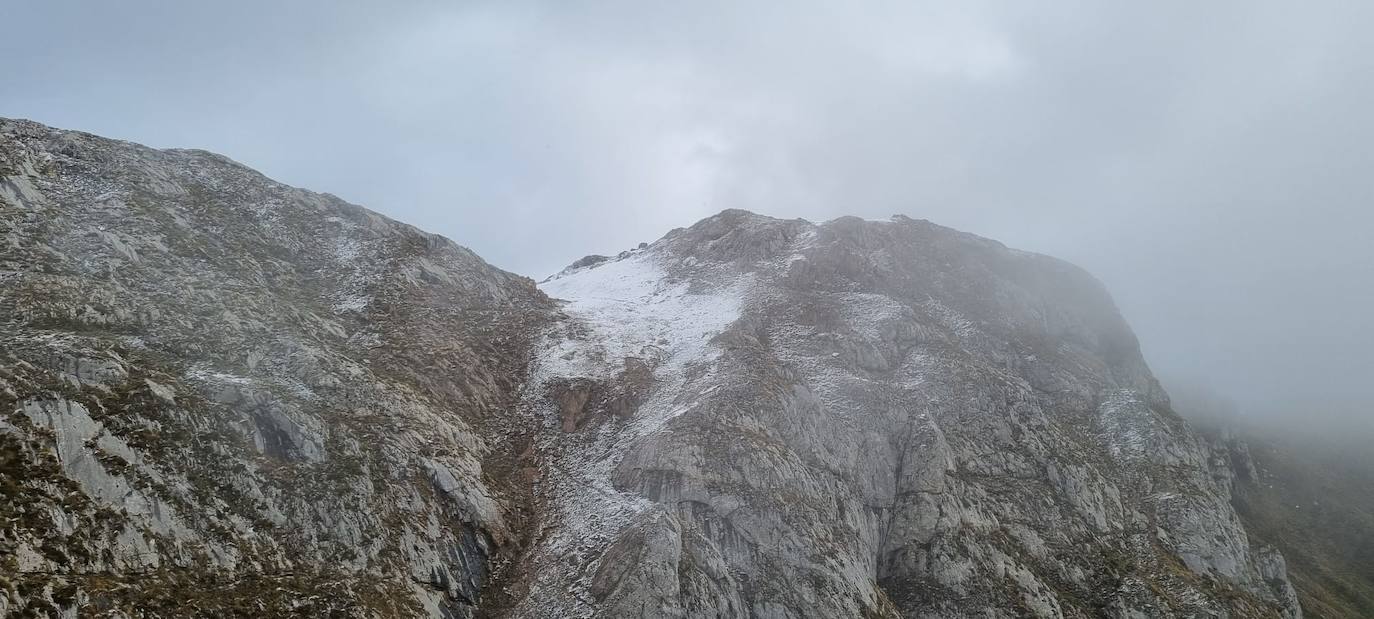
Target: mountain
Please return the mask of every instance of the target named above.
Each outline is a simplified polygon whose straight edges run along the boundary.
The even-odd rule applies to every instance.
[[[0,366],[4,500],[0,502],[0,609],[42,616],[75,606],[100,615],[242,614],[462,615],[475,606],[499,555],[521,533],[522,507],[531,504],[517,446],[506,433],[534,339],[554,307],[530,280],[495,269],[461,246],[333,198],[281,185],[223,157],[199,151],[161,151],[18,120],[0,123],[0,328],[5,344]]]
[[[846,217],[819,225],[728,211],[614,259],[584,261],[541,286],[567,305],[535,362],[525,410],[532,424],[542,423],[550,531],[524,560],[537,568],[563,561],[564,569],[533,569],[517,615],[578,616],[1021,616],[1296,616],[1299,611],[1279,553],[1251,542],[1230,502],[1234,474],[1225,452],[1196,435],[1176,414],[1141,358],[1136,340],[1099,284],[1074,266],[903,216],[879,223]]]
[[[1309,618],[1374,617],[1374,540],[1368,533],[1374,529],[1374,465],[1370,458],[1368,436],[1358,450],[1332,449],[1329,441],[1313,442],[1261,434],[1242,439],[1232,438],[1253,455],[1253,475],[1237,486],[1235,503],[1242,520],[1255,537],[1275,545],[1289,560],[1289,574],[1299,593],[1300,601]]]
[[[198,151],[158,150],[22,121],[0,121],[0,491],[0,615],[594,617],[1299,617],[1302,612],[1282,554],[1253,535],[1234,506],[1247,457],[1229,442],[1203,436],[1176,414],[1103,286],[1075,266],[923,221],[843,218],[820,224],[726,211],[615,257],[589,256],[541,284],[491,267],[465,248],[334,198],[281,185],[220,156]]]
[[[1287,560],[1289,576],[1295,586],[1307,619],[1374,617],[1374,541],[1369,534],[1374,527],[1374,454],[1367,448],[1374,439],[1374,428],[1360,422],[1361,415],[1331,413],[1338,408],[1319,405],[1282,415],[1247,414],[1206,387],[1189,381],[1170,379],[1176,408],[1210,439],[1227,445],[1238,463],[1233,503],[1251,535],[1280,549]]]

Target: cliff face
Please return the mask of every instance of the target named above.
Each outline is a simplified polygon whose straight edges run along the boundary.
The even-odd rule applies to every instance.
[[[0,121],[0,550],[0,614],[94,613],[397,616],[1054,617],[1299,616],[1281,555],[1252,541],[1230,504],[1235,454],[1200,437],[1175,415],[1105,290],[1071,265],[917,220],[790,222],[730,210],[614,258],[590,257],[540,285],[493,268],[462,247],[333,198],[280,185],[221,157],[196,151],[159,151],[20,121]]]
[[[1098,616],[1297,616],[1299,612],[1279,554],[1252,544],[1230,504],[1230,461],[1180,421],[1140,356],[1136,340],[1099,284],[1071,265],[902,216],[882,223],[845,218],[819,225],[728,211],[619,258],[574,267],[542,285],[551,296],[567,300],[566,313],[541,349],[524,410],[545,428],[540,444],[549,461],[539,493],[553,506],[547,531],[527,560],[534,575],[517,614],[535,616]]]
[[[470,612],[493,567],[494,552],[518,536],[529,484],[513,483],[520,467],[502,429],[529,357],[530,338],[552,307],[531,281],[490,267],[465,248],[334,198],[283,186],[220,156],[196,151],[160,151],[21,121],[0,121],[0,424],[5,500],[0,501],[0,616],[21,609],[37,616],[80,605],[88,614],[150,608],[165,613],[319,614],[339,609],[396,616]]]

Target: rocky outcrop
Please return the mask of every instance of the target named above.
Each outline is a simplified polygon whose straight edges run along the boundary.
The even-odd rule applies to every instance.
[[[219,156],[197,151],[160,151],[21,121],[0,121],[0,440],[4,447],[5,500],[0,502],[0,614],[168,614],[471,616],[499,565],[493,559],[518,542],[530,500],[501,419],[516,399],[534,334],[551,306],[530,280],[496,270],[460,246],[334,198],[284,186]]]
[[[666,617],[1294,617],[1300,614],[1282,556],[1252,539],[1231,505],[1231,491],[1256,473],[1240,449],[1200,437],[1175,414],[1104,289],[1076,267],[918,220],[791,222],[730,210],[613,257],[589,256],[542,284],[497,270],[457,245],[328,196],[280,185],[222,157],[198,151],[161,151],[22,121],[0,121],[0,615]]]
[[[728,211],[613,260],[575,265],[542,286],[552,296],[566,300],[566,314],[540,347],[525,412],[545,429],[539,440],[549,462],[541,492],[550,506],[545,533],[525,559],[532,575],[517,616],[1046,617],[1298,616],[1300,611],[1274,552],[1251,542],[1230,504],[1230,464],[1176,416],[1139,354],[1137,342],[1098,282],[1071,265],[903,216],[881,222],[845,218],[819,225]],[[556,415],[562,404],[540,386],[584,379],[613,383],[625,359],[650,359],[654,387],[631,416],[608,417],[598,432],[569,434]]]

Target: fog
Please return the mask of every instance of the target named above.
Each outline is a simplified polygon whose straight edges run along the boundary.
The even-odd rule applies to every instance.
[[[1369,419],[1374,361],[1374,249],[1371,244],[1374,155],[1374,4],[1237,2],[677,3],[439,3],[239,2],[213,8],[198,2],[7,2],[0,41],[6,69],[0,88],[0,114],[165,147],[194,147],[220,152],[287,183],[331,193],[454,239],[500,267],[541,278],[586,253],[614,253],[728,207],[819,221],[847,214],[879,219],[900,212],[1070,260],[1096,274],[1112,291],[1158,374],[1205,383],[1248,413]]]

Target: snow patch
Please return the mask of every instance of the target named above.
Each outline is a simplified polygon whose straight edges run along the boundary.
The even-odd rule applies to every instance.
[[[636,252],[583,269],[559,274],[539,285],[551,297],[562,300],[567,319],[546,334],[525,390],[526,411],[545,429],[544,447],[549,456],[544,492],[558,498],[549,504],[559,506],[561,527],[543,544],[543,552],[577,567],[565,573],[540,575],[539,589],[566,591],[584,602],[594,562],[635,518],[656,507],[649,499],[617,490],[611,481],[614,470],[636,440],[661,430],[671,419],[690,410],[692,398],[681,398],[696,380],[709,381],[720,350],[710,342],[739,318],[742,304],[754,280],[749,275],[708,279],[730,283],[703,289],[704,283],[673,280],[653,252]],[[548,387],[557,380],[574,378],[613,379],[623,370],[626,357],[641,358],[654,369],[653,387],[628,424],[604,423],[573,435],[561,433],[559,410],[548,398]],[[581,604],[577,612],[590,617],[595,608]]]
[[[539,286],[549,296],[567,301],[564,311],[590,330],[585,339],[563,339],[555,343],[556,349],[545,353],[541,364],[544,370],[555,376],[605,377],[618,371],[624,358],[654,356],[671,366],[714,359],[716,352],[709,344],[710,339],[724,330],[740,316],[740,283],[706,294],[690,292],[688,282],[671,282],[652,256],[639,254],[552,279]]]
[[[343,295],[333,306],[333,310],[337,313],[354,312],[359,312],[366,308],[372,300],[371,296],[357,293]]]
[[[249,378],[221,372],[214,372],[209,370],[207,365],[203,364],[198,364],[185,372],[185,377],[191,379],[203,382],[212,383],[226,383],[240,385],[250,384],[251,380]]]
[[[1126,460],[1143,458],[1149,455],[1167,432],[1140,394],[1132,390],[1122,389],[1108,392],[1098,410],[1107,446],[1113,457]]]

